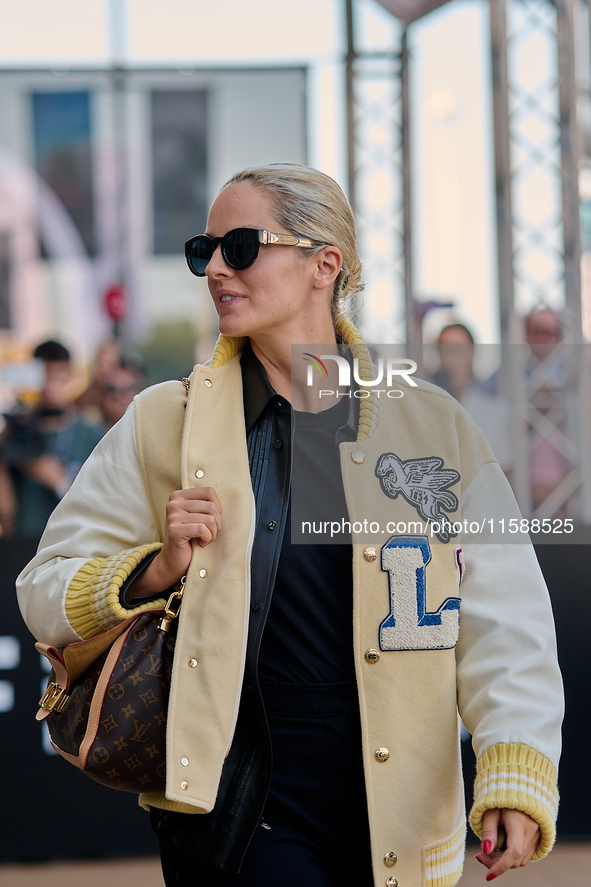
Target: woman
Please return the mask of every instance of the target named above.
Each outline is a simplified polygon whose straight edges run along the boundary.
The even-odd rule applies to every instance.
[[[485,517],[489,503],[516,510],[503,477],[482,436],[456,402],[435,386],[405,382],[395,410],[380,405],[371,385],[361,386],[362,397],[336,397],[312,422],[303,410],[296,420],[324,452],[334,452],[325,469],[335,510],[361,520],[371,512],[392,525],[416,529],[350,545],[290,545],[291,345],[306,343],[309,359],[336,352],[336,341],[347,343],[364,380],[372,379],[366,349],[355,328],[338,313],[341,302],[361,288],[352,212],[335,181],[307,167],[279,164],[242,171],[225,184],[210,209],[206,235],[187,242],[190,269],[206,276],[219,318],[221,336],[209,366],[197,366],[185,386],[173,382],[147,390],[99,446],[49,523],[38,554],[19,579],[21,607],[33,634],[59,645],[101,632],[187,576],[168,713],[166,794],[142,794],[160,842],[166,884],[291,885],[454,885],[461,875],[465,831],[458,734],[458,709],[473,738],[479,764],[471,822],[480,836],[488,880],[546,854],[553,845],[561,695],[549,601],[530,546],[471,544],[462,553],[444,521]],[[304,384],[297,389],[309,405],[313,398]],[[507,849],[496,847],[504,830]]]

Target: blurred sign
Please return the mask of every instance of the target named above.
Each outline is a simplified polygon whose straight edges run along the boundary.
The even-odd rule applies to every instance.
[[[25,390],[38,390],[43,386],[45,379],[45,367],[41,360],[34,359],[24,363],[8,363],[0,367],[0,380],[3,385],[8,386],[18,391]]]
[[[122,319],[125,315],[127,311],[127,295],[123,286],[119,285],[113,285],[107,289],[104,298],[104,305],[106,312],[110,318],[116,321]]]
[[[437,8],[445,4],[448,0],[378,0],[379,3],[392,14],[403,21],[407,24],[417,20]]]

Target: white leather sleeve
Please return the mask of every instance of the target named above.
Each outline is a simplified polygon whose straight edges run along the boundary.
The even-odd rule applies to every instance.
[[[560,730],[563,714],[563,693],[561,676],[558,666],[553,616],[548,592],[534,550],[527,537],[519,536],[523,543],[505,542],[510,536],[494,532],[498,542],[471,542],[462,546],[465,560],[465,576],[461,586],[461,612],[460,635],[456,650],[459,711],[465,725],[472,734],[477,758],[496,743],[522,743],[541,752],[557,767],[561,747]],[[493,516],[522,517],[510,487],[498,464],[487,463],[470,484],[464,495],[464,519],[481,523]]]

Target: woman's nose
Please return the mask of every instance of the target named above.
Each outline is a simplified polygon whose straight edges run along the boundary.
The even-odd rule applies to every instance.
[[[216,244],[213,254],[205,269],[205,273],[207,277],[215,278],[221,275],[228,276],[231,274],[231,270],[223,258],[220,244]]]

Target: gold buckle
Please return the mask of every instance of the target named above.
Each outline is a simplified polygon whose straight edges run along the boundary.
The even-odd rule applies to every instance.
[[[186,576],[183,576],[180,581],[180,585],[179,589],[171,594],[164,609],[164,614],[161,618],[158,624],[158,631],[168,631],[173,621],[178,615],[186,581]],[[176,599],[178,602],[176,609],[173,609],[173,603]]]
[[[40,707],[50,711],[54,711],[58,714],[62,712],[69,698],[64,688],[54,682],[50,682],[45,692],[39,701]]]

